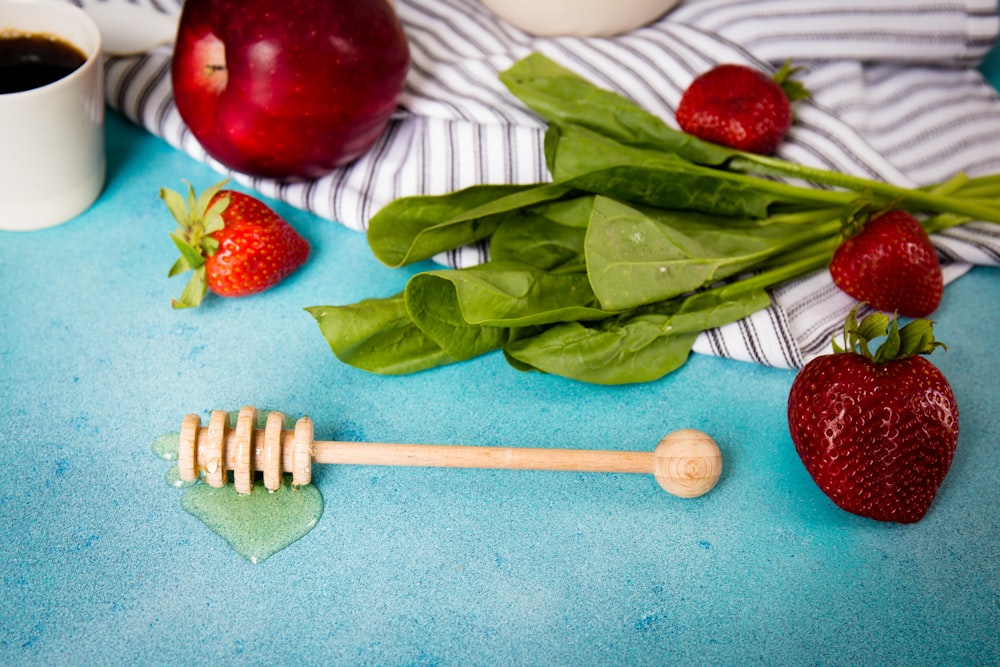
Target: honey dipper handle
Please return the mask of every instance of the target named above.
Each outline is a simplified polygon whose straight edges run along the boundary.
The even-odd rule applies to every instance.
[[[642,473],[652,474],[654,470],[654,458],[651,452],[492,447],[480,446],[345,442],[331,441],[315,441],[314,446],[314,463],[464,468],[599,472]]]
[[[212,411],[207,429],[202,427],[198,415],[187,415],[180,432],[179,469],[182,479],[190,481],[203,474],[210,485],[220,487],[226,484],[228,470],[234,471],[234,480],[240,493],[249,493],[252,472],[263,471],[266,487],[273,490],[279,486],[281,474],[291,472],[294,484],[308,484],[311,478],[311,467],[313,463],[432,467],[638,473],[654,474],[655,468],[654,453],[646,452],[412,444],[325,441],[313,441],[313,425],[308,416],[298,420],[294,430],[282,429],[283,415],[274,411],[268,416],[266,428],[262,430],[251,428],[257,414],[253,407],[241,409],[234,430],[228,427],[228,414],[223,411]]]

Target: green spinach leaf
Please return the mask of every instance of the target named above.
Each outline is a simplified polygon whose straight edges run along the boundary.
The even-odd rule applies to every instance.
[[[391,375],[412,373],[457,361],[414,325],[406,310],[403,294],[383,299],[367,299],[355,304],[340,306],[317,306],[305,308],[316,320],[322,334],[338,359],[343,362],[360,369],[375,373]]]
[[[770,305],[770,300],[764,289],[746,290],[723,289],[706,291],[633,311],[618,317],[594,322],[573,322],[554,325],[535,335],[514,340],[504,348],[505,356],[513,367],[520,370],[536,370],[594,384],[621,384],[654,381],[685,364],[699,332],[738,320]]]
[[[601,309],[597,304],[586,274],[582,272],[551,272],[529,265],[511,261],[491,261],[483,264],[459,270],[427,271],[411,277],[405,289],[407,307],[415,324],[438,341],[455,356],[465,356],[460,351],[493,349],[498,338],[490,337],[491,345],[463,342],[453,348],[443,342],[444,332],[454,330],[449,336],[460,335],[465,328],[503,328],[541,325],[564,321],[605,318],[614,314]]]
[[[539,53],[533,53],[520,60],[500,74],[500,79],[512,93],[545,120],[558,125],[573,124],[587,128],[625,144],[648,147],[675,153],[687,160],[705,165],[720,165],[738,153],[730,149],[701,140],[666,125],[663,120],[620,95],[597,86]]]
[[[605,197],[597,197],[585,241],[588,274],[594,291],[603,307],[611,311],[627,310],[668,299],[702,288],[751,268],[767,259],[816,237],[818,230],[834,232],[839,221],[828,222],[821,228],[805,225],[784,225],[746,218],[724,218],[690,212],[636,207]]]
[[[458,248],[489,237],[508,213],[530,206],[563,197],[571,188],[553,184],[534,184],[530,185],[479,185],[443,195],[406,197],[395,200],[379,210],[369,223],[367,238],[374,255],[388,266],[399,267],[430,258],[441,252]]]
[[[626,145],[582,127],[573,125],[550,126],[549,133],[559,136],[550,156],[549,168],[555,181],[577,189],[662,208],[696,210],[724,215],[766,217],[774,204],[802,204],[820,206],[846,206],[856,198],[856,194],[790,185],[694,164],[670,152]]]
[[[584,251],[584,241],[593,203],[593,196],[586,196],[542,207],[538,210],[525,211],[521,216],[512,216],[497,229],[490,241],[490,256],[492,260],[518,262],[547,270],[572,271],[582,272],[586,270]],[[562,224],[568,220],[571,224]]]

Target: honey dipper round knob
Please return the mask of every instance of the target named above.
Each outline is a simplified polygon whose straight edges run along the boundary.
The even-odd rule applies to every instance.
[[[660,441],[654,452],[655,467],[654,476],[657,482],[668,492],[678,497],[691,498],[703,495],[714,488],[722,472],[722,456],[718,445],[705,433],[692,429],[682,429],[669,434]]]
[[[291,473],[293,485],[304,485],[310,481],[313,463],[496,469],[637,473],[652,474],[663,489],[674,495],[685,498],[697,497],[710,491],[718,481],[722,467],[721,453],[715,442],[705,433],[689,429],[674,432],[663,439],[654,452],[500,447],[323,441],[313,440],[313,424],[307,416],[299,419],[293,430],[283,430],[284,415],[275,412],[269,413],[264,430],[252,428],[258,415],[253,407],[244,407],[236,417],[235,428],[229,428],[229,415],[224,411],[212,411],[207,428],[202,428],[198,415],[189,415],[184,419],[179,438],[178,467],[182,480],[193,481],[203,475],[209,485],[220,487],[227,483],[230,469],[238,493],[249,493],[252,488],[252,474],[262,471],[265,488],[277,490],[282,473]]]

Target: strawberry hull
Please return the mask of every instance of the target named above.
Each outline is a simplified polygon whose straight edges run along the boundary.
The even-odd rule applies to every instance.
[[[823,356],[808,363],[794,380],[789,397],[788,419],[792,439],[804,466],[817,485],[836,505],[849,512],[881,521],[912,523],[924,517],[950,468],[955,452],[959,429],[957,404],[952,390],[940,371],[923,357],[915,356],[880,364],[851,351]]]

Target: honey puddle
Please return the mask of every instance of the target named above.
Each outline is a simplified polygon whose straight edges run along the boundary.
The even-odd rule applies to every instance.
[[[167,471],[164,481],[172,487],[184,490],[181,503],[184,510],[198,519],[219,536],[235,551],[253,563],[259,563],[303,537],[317,524],[323,512],[323,497],[315,485],[293,486],[290,475],[284,475],[281,487],[273,492],[268,491],[261,480],[256,480],[250,494],[238,494],[231,482],[222,488],[214,488],[202,482],[182,482],[176,464]],[[178,434],[170,433],[158,437],[153,445],[153,451],[160,459],[176,461],[178,446]],[[263,412],[257,416],[262,425],[267,413]],[[235,420],[235,412],[230,418]]]

